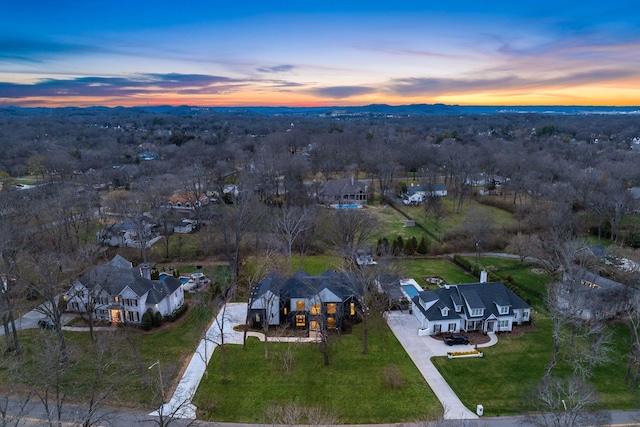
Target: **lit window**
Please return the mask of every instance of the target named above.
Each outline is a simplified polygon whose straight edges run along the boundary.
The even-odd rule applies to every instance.
[[[306,316],[304,315],[296,315],[296,326],[301,327],[307,326],[306,325]]]
[[[336,314],[336,304],[334,303],[331,303],[327,304],[327,314]]]
[[[284,315],[287,315],[288,309],[287,311],[287,307],[284,307],[283,311]]]
[[[305,304],[304,300],[299,300],[297,301],[296,302],[296,310],[299,311],[305,311]]]
[[[319,322],[314,320],[310,322],[310,329],[313,330],[318,330],[320,329],[319,324]]]
[[[333,317],[328,317],[327,320],[327,324],[328,328],[331,328],[335,329],[336,327],[336,319]]]
[[[311,313],[316,315],[321,313],[321,305],[319,304],[313,304],[312,306]]]
[[[355,304],[356,303],[352,302],[350,304],[350,315],[353,316],[356,314],[355,311]]]

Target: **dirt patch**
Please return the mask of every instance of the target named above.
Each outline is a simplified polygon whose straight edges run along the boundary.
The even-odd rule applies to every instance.
[[[526,324],[528,325],[523,325],[519,326],[513,325],[513,330],[510,332],[504,332],[499,334],[500,339],[501,338],[518,337],[522,335],[522,333],[526,332],[530,332],[537,331],[537,329],[535,325],[531,324]]]

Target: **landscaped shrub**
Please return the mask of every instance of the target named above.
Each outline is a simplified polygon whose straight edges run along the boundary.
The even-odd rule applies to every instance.
[[[160,327],[162,324],[163,317],[159,310],[158,312],[155,313],[153,317],[153,326],[156,327]]]
[[[426,255],[428,252],[428,248],[427,244],[426,239],[423,235],[421,239],[421,240],[416,250],[417,253],[422,255]]]
[[[143,315],[141,321],[141,328],[146,331],[152,330],[151,329],[153,325],[153,316],[150,310],[147,310]]]
[[[167,316],[167,320],[171,322],[173,322],[176,320],[186,312],[188,308],[188,304],[184,303],[184,304],[175,310],[170,314]]]
[[[414,240],[416,238],[408,238],[404,249],[404,253],[407,255],[413,255],[415,251]]]

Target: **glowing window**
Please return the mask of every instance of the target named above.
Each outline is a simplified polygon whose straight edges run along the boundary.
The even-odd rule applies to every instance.
[[[321,313],[321,305],[319,304],[313,304],[311,309],[311,313],[316,315]]]
[[[320,329],[319,324],[319,322],[314,320],[310,322],[310,329],[313,330],[318,330]]]
[[[350,304],[350,315],[353,316],[355,315],[355,304],[356,303],[352,302]]]
[[[328,328],[336,328],[336,319],[333,317],[328,317],[327,320],[327,324]]]
[[[327,304],[327,314],[336,314],[336,304],[334,303],[331,303]]]
[[[296,315],[296,326],[301,327],[307,326],[306,325],[306,316],[304,315]]]
[[[299,311],[304,311],[305,309],[305,304],[304,300],[300,300],[296,301],[296,310]]]

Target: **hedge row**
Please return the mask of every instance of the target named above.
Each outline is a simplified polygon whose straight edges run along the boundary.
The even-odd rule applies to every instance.
[[[530,304],[530,299],[527,293],[521,288],[517,284],[511,275],[503,276],[497,273],[491,271],[487,271],[487,282],[502,282],[506,287],[512,291],[526,302]],[[456,253],[453,257],[453,263],[470,272],[475,276],[480,277],[482,269],[479,265],[464,257]]]

